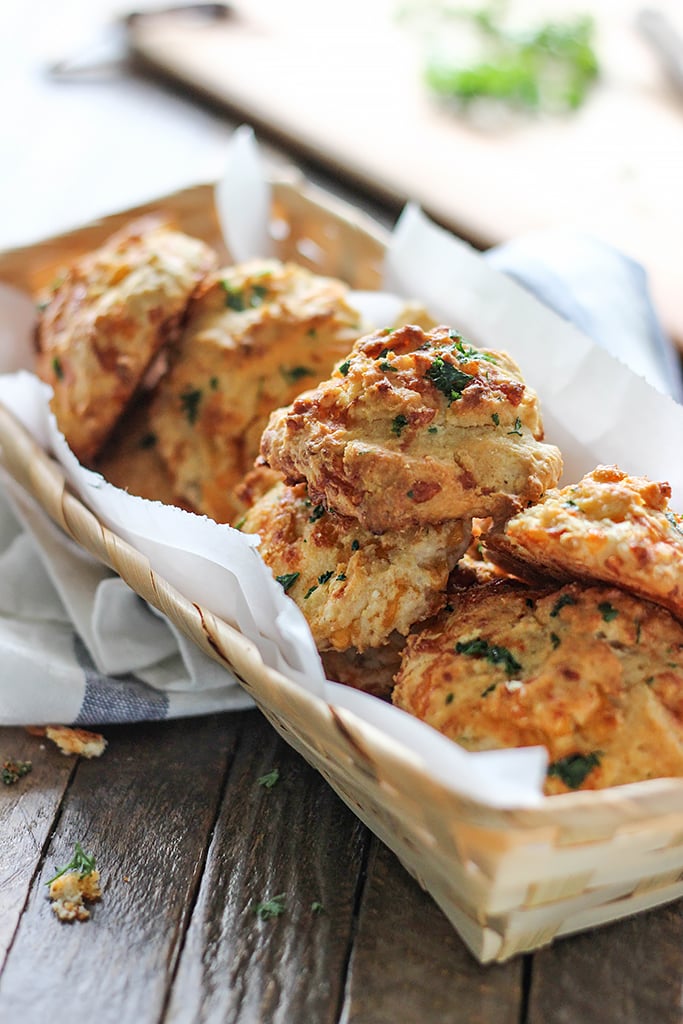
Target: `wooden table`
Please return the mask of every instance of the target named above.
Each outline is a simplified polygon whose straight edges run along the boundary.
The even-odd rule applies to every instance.
[[[458,1022],[485,1024],[665,1024],[683,1019],[683,901],[567,940],[533,954],[487,968],[477,965],[443,915],[387,849],[360,824],[316,772],[284,744],[257,710],[160,724],[105,728],[109,746],[100,760],[65,757],[51,744],[17,729],[0,729],[0,758],[31,759],[34,770],[14,785],[0,787],[0,1021],[24,1024],[194,1022],[240,1022],[244,1024],[442,1024]],[[61,924],[52,913],[44,882],[71,857],[76,840],[97,859],[104,894],[86,923]],[[256,905],[283,893],[284,914],[262,921]],[[277,766],[280,779],[270,790],[257,780]]]

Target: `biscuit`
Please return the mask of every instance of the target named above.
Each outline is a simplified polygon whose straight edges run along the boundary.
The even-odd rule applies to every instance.
[[[446,326],[426,332],[413,324],[394,330],[378,331],[360,340],[327,381],[300,395],[289,407],[273,412],[262,438],[261,457],[293,483],[306,479],[312,500],[358,521],[374,532],[443,522],[449,519],[510,515],[557,483],[562,465],[558,448],[542,442],[543,431],[536,393],[523,382],[518,366],[506,354],[474,349]]]
[[[360,652],[352,648],[345,651],[321,651],[321,658],[327,678],[385,699],[389,696],[394,684],[394,677],[400,666],[401,655],[405,642],[405,637],[397,632],[393,632],[385,645]]]
[[[177,492],[199,511],[227,523],[242,509],[233,491],[258,454],[261,433],[272,410],[291,401],[303,389],[328,376],[336,362],[345,355],[361,331],[358,313],[347,303],[348,287],[336,279],[321,277],[293,264],[261,259],[215,272],[204,282],[192,304],[168,374],[160,383],[151,411],[151,425]]]
[[[670,486],[643,477],[629,476],[615,466],[599,466],[577,484],[548,491],[539,503],[521,512],[505,524],[504,531],[490,533],[484,539],[487,551],[501,566],[522,577],[549,576],[564,580],[576,579],[608,582],[662,605],[683,620],[683,517],[669,509]]]
[[[87,465],[96,456],[145,376],[153,360],[175,331],[198,281],[216,264],[215,253],[204,243],[172,229],[153,218],[142,218],[113,235],[97,251],[87,254],[71,266],[41,304],[37,328],[37,373],[54,388],[52,407],[59,426],[77,457]]]
[[[444,604],[448,575],[469,542],[470,529],[467,521],[453,521],[439,526],[419,527],[377,536],[364,529],[356,520],[342,517],[309,500],[305,484],[290,486],[281,481],[259,498],[238,524],[241,531],[260,534],[259,550],[268,567],[306,616],[318,649],[344,651],[351,647],[360,652],[386,644],[394,631],[406,635],[413,624],[435,613]]]
[[[392,698],[396,705],[430,724],[471,751],[538,745],[546,746],[550,760],[545,793],[565,792],[570,789],[595,789],[657,777],[683,775],[683,626],[664,609],[615,588],[603,586],[528,587],[519,582],[499,581],[450,596],[454,611],[442,615],[435,625],[408,639]]]

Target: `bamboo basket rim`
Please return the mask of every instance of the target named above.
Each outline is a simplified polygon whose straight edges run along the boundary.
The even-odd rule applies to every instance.
[[[61,466],[34,439],[11,411],[0,401],[0,461],[17,483],[30,493],[57,524],[80,545],[122,577],[142,597],[167,613],[169,601],[179,618],[179,624],[196,614],[202,622],[216,622],[220,636],[242,650],[242,654],[275,684],[288,690],[294,697],[329,710],[335,707],[265,664],[254,645],[243,634],[203,606],[191,602],[150,567],[146,557],[102,523],[69,486]],[[460,806],[484,811],[489,827],[528,831],[557,825],[576,815],[597,817],[606,810],[608,818],[635,823],[652,816],[648,809],[657,805],[660,815],[683,807],[683,778],[664,777],[603,789],[542,796],[538,805],[500,808],[462,795],[433,776],[412,757],[409,765],[447,795],[456,796]],[[120,210],[51,237],[0,252],[0,282],[26,288],[37,251],[51,254],[73,248],[85,230],[104,238],[122,222],[167,206],[175,201],[198,200],[210,206],[214,185],[202,182],[124,210]],[[370,217],[343,200],[308,182],[299,171],[271,178],[274,201],[286,202],[292,194],[303,196],[314,207],[370,238],[380,258],[390,235]],[[395,757],[405,759],[406,747],[346,708],[341,717],[372,742],[383,738]],[[210,643],[203,648],[214,660],[232,665],[231,659]],[[146,579],[149,585],[141,588],[141,579]]]

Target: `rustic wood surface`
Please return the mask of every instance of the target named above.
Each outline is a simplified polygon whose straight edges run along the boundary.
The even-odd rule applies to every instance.
[[[15,784],[0,789],[0,1020],[37,1024],[92,1020],[121,1024],[231,1022],[242,1024],[577,1024],[670,1024],[683,1020],[683,905],[674,904],[555,944],[534,954],[485,968],[476,963],[443,915],[392,855],[353,816],[322,779],[254,712],[104,729],[109,745],[102,758],[89,761],[61,755],[52,743],[17,729],[0,729],[0,758],[31,759],[33,771]],[[76,840],[98,859],[104,893],[87,923],[61,924],[52,913],[44,884],[57,867],[69,861]],[[256,912],[259,903],[283,895],[284,913],[263,921]],[[257,781],[277,767],[278,783],[268,789]]]

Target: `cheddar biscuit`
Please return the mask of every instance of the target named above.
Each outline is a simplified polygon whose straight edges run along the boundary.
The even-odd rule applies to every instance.
[[[205,281],[192,304],[169,372],[160,385],[151,410],[151,424],[177,493],[199,511],[221,521],[230,521],[241,508],[233,490],[258,455],[261,433],[273,409],[292,400],[299,392],[325,378],[361,332],[358,313],[347,303],[348,287],[336,279],[321,277],[293,264],[261,259],[215,272]]]
[[[392,701],[472,751],[538,745],[547,747],[550,764],[545,792],[601,788],[655,777],[683,775],[683,627],[664,609],[612,587],[571,584],[561,588],[533,587],[501,580],[450,597],[455,610],[442,616],[437,624],[408,639]]]
[[[171,229],[154,218],[142,218],[116,233],[96,251],[86,255],[69,267],[42,303],[37,328],[37,373],[54,388],[52,408],[68,443],[80,460],[88,464],[97,454],[143,380],[154,359],[176,330],[198,281],[217,263],[213,251],[203,242]]]
[[[683,620],[683,517],[669,509],[670,486],[643,477],[629,476],[615,466],[599,466],[577,484],[549,491],[539,503],[521,512],[506,523],[504,530],[488,534],[484,539],[490,556],[510,571],[523,576],[545,575],[564,580],[579,579],[611,583],[662,605]]]
[[[327,381],[299,396],[289,407],[274,412],[262,437],[261,454],[266,462],[283,473],[290,483],[306,480],[312,499],[376,532],[437,523],[464,517],[509,516],[556,484],[562,468],[559,449],[542,441],[543,431],[536,394],[523,381],[518,367],[506,354],[474,349],[446,326],[426,332],[410,324],[392,331],[382,329],[360,340]]]
[[[386,644],[394,631],[406,635],[414,623],[438,611],[444,602],[448,575],[468,544],[470,529],[467,521],[454,521],[434,527],[415,527],[375,536],[354,520],[334,514],[310,499],[304,483],[292,486],[279,482],[257,501],[240,522],[241,531],[259,534],[261,555],[285,590],[303,611],[319,650],[345,651],[351,647],[360,652]]]

